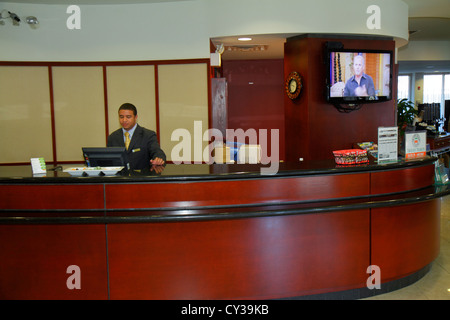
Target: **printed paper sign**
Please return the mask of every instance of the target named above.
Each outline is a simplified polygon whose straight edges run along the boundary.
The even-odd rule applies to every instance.
[[[417,131],[405,133],[405,159],[412,159],[421,158],[426,156],[426,131]]]
[[[398,127],[378,127],[378,162],[393,162],[397,161],[398,157]]]
[[[35,174],[39,174],[46,173],[46,166],[44,158],[31,158],[32,173]]]

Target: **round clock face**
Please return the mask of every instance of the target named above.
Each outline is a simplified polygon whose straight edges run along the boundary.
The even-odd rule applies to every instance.
[[[297,89],[297,82],[293,79],[291,79],[289,86],[289,92],[291,93],[295,93],[295,92]]]
[[[289,76],[286,81],[285,86],[286,92],[289,98],[291,99],[295,99],[299,96],[302,86],[302,84],[300,76],[297,72],[291,72]]]

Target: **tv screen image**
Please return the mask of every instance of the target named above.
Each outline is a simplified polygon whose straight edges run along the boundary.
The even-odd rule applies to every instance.
[[[328,55],[327,97],[328,102],[342,103],[377,102],[386,101],[391,99],[392,95],[391,81],[392,77],[392,52],[347,50],[332,50],[327,53]]]

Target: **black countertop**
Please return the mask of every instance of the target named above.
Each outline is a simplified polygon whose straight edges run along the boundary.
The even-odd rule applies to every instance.
[[[167,164],[162,173],[158,174],[154,172],[121,172],[113,176],[83,176],[75,177],[64,171],[53,171],[51,166],[47,166],[47,173],[43,175],[32,175],[31,165],[19,166],[0,166],[0,184],[43,183],[113,183],[179,181],[191,181],[237,179],[255,179],[273,177],[283,177],[328,174],[341,174],[387,170],[391,170],[432,164],[437,159],[431,156],[426,158],[407,161],[403,159],[393,163],[378,164],[372,161],[366,164],[341,166],[336,164],[334,160],[304,161],[295,163],[285,162],[279,162],[278,171],[271,175],[261,174],[261,168],[269,168],[271,165],[251,164],[179,164]],[[82,167],[82,165],[64,165],[63,169],[74,167]]]
[[[326,201],[321,200],[312,202],[284,203],[250,206],[238,206],[210,208],[185,208],[178,210],[166,209],[162,208],[157,210],[137,209],[129,209],[63,210],[32,210],[26,209],[20,210],[0,209],[0,224],[85,224],[108,223],[132,223],[186,221],[216,220],[284,215],[319,213],[412,204],[442,197],[450,194],[450,189],[448,185],[434,185],[421,189],[403,193]],[[130,183],[204,181],[234,179],[256,179],[268,177],[260,174],[261,165],[246,165],[242,164],[222,165],[210,165],[204,164],[180,165],[168,164],[161,174],[144,174],[86,177],[72,177],[67,173],[59,171],[48,171],[45,177],[33,177],[30,166],[0,166],[0,184],[6,185],[17,184],[53,184]],[[291,163],[280,162],[279,171],[270,177],[277,178],[313,175],[334,174],[345,174],[391,170],[402,168],[417,167],[433,164],[436,158],[429,157],[418,160],[410,161],[400,160],[394,163],[384,164],[368,163],[368,164],[344,167],[336,165],[334,161],[322,161]]]

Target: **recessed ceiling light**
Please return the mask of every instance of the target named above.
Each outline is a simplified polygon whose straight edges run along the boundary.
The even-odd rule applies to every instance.
[[[237,39],[240,41],[250,41],[253,39],[249,37],[241,37]]]

